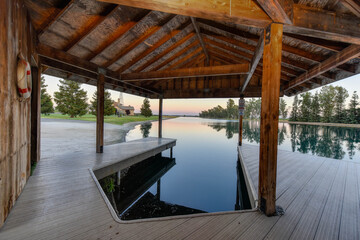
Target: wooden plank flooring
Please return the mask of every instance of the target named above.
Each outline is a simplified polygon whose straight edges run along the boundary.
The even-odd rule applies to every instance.
[[[114,220],[88,170],[104,167],[111,172],[113,164],[125,159],[131,159],[146,152],[169,147],[174,140],[169,139],[148,138],[131,142],[105,146],[103,154],[84,152],[67,153],[40,161],[34,174],[29,180],[5,224],[0,231],[0,239],[265,239],[360,239],[360,164],[348,161],[342,161],[283,151],[278,151],[277,196],[277,203],[286,211],[284,216],[267,217],[256,210],[249,211],[179,217],[171,219],[121,223]],[[244,145],[239,149],[251,183],[254,187],[255,199],[257,190],[259,147],[251,145]],[[125,161],[120,164],[130,164]]]

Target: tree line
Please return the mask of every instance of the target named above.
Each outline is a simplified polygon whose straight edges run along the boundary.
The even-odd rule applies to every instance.
[[[345,88],[337,86],[326,86],[321,88],[320,92],[313,94],[309,93],[309,92],[295,96],[292,107],[289,120],[294,121],[308,122],[345,123],[356,124],[360,123],[360,111],[357,107],[359,103],[359,97],[356,91],[354,91],[350,99],[350,103],[346,107],[346,101],[349,96],[348,92]]]
[[[228,99],[226,109],[219,105],[213,108],[199,112],[199,116],[203,118],[229,119],[238,119],[239,116],[238,111],[238,105],[236,105],[233,99]],[[250,99],[246,99],[245,102],[244,119],[259,119],[261,114],[261,98],[252,98]],[[283,118],[286,118],[288,114],[288,109],[287,109],[285,100],[281,98],[280,101],[280,116],[283,116]]]
[[[288,119],[291,121],[337,123],[360,124],[360,109],[358,108],[359,102],[359,96],[355,90],[350,98],[350,102],[347,106],[346,101],[350,95],[345,88],[338,86],[326,86],[321,88],[320,92],[316,92],[313,94],[308,92],[295,96],[293,102],[289,118],[288,117],[290,109],[288,108],[284,99],[280,97],[279,108],[279,117],[283,119]],[[211,109],[201,112],[198,116],[205,118],[234,119],[238,119],[238,107],[231,98],[230,100],[229,98],[226,109],[219,105]],[[253,98],[251,99],[246,99],[245,104],[244,119],[259,119],[261,114],[261,98]]]
[[[72,118],[79,116],[82,116],[89,113],[93,115],[97,115],[97,91],[95,91],[89,105],[87,102],[87,92],[81,88],[81,84],[73,81],[67,80],[60,80],[59,91],[54,92],[54,100],[57,105],[54,109],[54,105],[51,96],[47,93],[45,81],[44,77],[42,75],[41,80],[41,113],[48,115],[55,112],[55,109],[61,113],[68,115]],[[107,116],[114,115],[116,111],[109,91],[105,90],[104,97],[104,115]],[[150,104],[148,99],[144,99],[144,102],[141,108],[141,114],[147,117],[151,116],[152,112],[150,108]]]

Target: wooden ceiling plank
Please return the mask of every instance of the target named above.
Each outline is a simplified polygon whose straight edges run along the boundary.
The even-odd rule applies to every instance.
[[[202,48],[204,53],[206,57],[206,64],[209,65],[209,56],[206,48],[202,37],[200,33],[199,27],[197,23],[195,18],[194,17],[190,17],[194,28],[197,36]]]
[[[360,2],[356,0],[341,0],[341,3],[349,10],[355,15],[360,18]]]
[[[192,32],[191,32],[183,38],[172,45],[170,46],[161,53],[156,56],[143,65],[137,68],[134,72],[140,72],[147,68],[147,67],[151,65],[173,50],[190,39],[196,34]]]
[[[356,57],[360,56],[360,46],[356,45],[350,45],[350,46],[346,48],[342,51],[338,53],[335,54],[326,60],[318,64],[309,70],[290,82],[285,88],[285,90],[291,89],[291,88],[307,81],[315,77],[320,75],[325,72],[347,62],[348,61]]]
[[[255,70],[259,63],[261,58],[262,58],[264,46],[264,39],[263,34],[260,34],[259,40],[255,51],[253,57],[251,61],[250,70],[249,74],[247,75],[244,83],[242,87],[241,92],[244,92],[247,86],[250,81]]]
[[[126,33],[136,26],[136,24],[137,24],[147,17],[147,16],[151,14],[151,12],[147,10],[147,11],[142,12],[133,19],[133,20],[126,23],[117,29],[114,34],[110,36],[96,49],[85,58],[86,60],[91,61],[113,44],[121,37]]]
[[[171,62],[185,53],[190,49],[195,46],[199,44],[199,42],[200,41],[196,40],[195,41],[191,43],[191,44],[179,51],[169,58],[164,61],[159,65],[152,69],[152,71],[155,71],[160,69]]]
[[[75,0],[70,0],[66,6],[55,14],[49,18],[48,17],[48,21],[39,29],[38,30],[38,37],[39,37],[51,27],[53,23],[57,21],[60,18],[70,9],[73,4]]]
[[[276,0],[257,0],[257,1],[262,8],[274,22],[288,24],[292,24],[293,12],[293,1],[291,0],[280,0],[282,1]]]
[[[99,15],[98,19],[94,21],[83,31],[72,39],[63,49],[63,51],[69,51],[80,42],[84,39],[91,33],[100,25],[110,16],[114,14],[118,9],[118,6],[116,5],[104,16]]]
[[[133,73],[121,74],[121,79],[126,82],[131,81],[159,80],[164,79],[187,78],[197,77],[214,76],[227,76],[232,75],[247,74],[249,71],[249,63],[244,63],[242,64],[230,65],[216,66],[212,66],[192,68],[179,69],[173,70],[157,71],[147,72]],[[201,48],[199,48],[199,49],[201,53]]]
[[[200,45],[198,48],[193,51],[190,51],[185,54],[186,55],[181,56],[181,58],[177,61],[166,68],[167,69],[174,69],[179,66],[186,62],[186,61],[190,59],[194,56],[200,53],[201,51],[202,53],[202,48]]]
[[[142,59],[154,51],[167,42],[171,39],[176,35],[182,32],[181,31],[181,30],[176,29],[174,30],[173,30],[162,38],[151,47],[147,49],[147,50],[143,52],[135,58],[130,61],[126,64],[117,70],[120,74],[121,73],[128,69]],[[190,23],[186,23],[187,26]]]
[[[142,35],[134,41],[131,42],[127,47],[123,49],[118,53],[109,61],[104,64],[103,67],[107,68],[116,62],[126,54],[128,53],[151,36],[161,29],[163,25],[164,25],[173,18],[176,16],[172,15],[170,16],[160,23],[152,26]]]
[[[227,0],[212,1],[210,2],[206,0],[189,0],[179,1],[157,0],[97,0],[99,1],[112,3],[134,7],[148,9],[182,15],[190,16],[198,18],[205,18],[220,21],[229,21],[244,25],[255,27],[264,27],[272,21],[263,10],[255,3],[251,0],[239,0],[235,1]]]

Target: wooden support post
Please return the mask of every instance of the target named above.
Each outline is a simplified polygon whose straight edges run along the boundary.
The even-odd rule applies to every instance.
[[[121,171],[120,169],[117,173],[117,185],[120,186],[121,180]]]
[[[161,138],[162,138],[162,119],[163,103],[163,99],[161,96],[159,99],[159,116],[158,123],[159,121],[158,126],[158,137]]]
[[[172,160],[173,156],[173,148],[171,146],[170,151],[170,157]]]
[[[31,108],[31,162],[38,162],[40,159],[40,130],[41,108],[41,97],[40,99],[41,93],[41,67],[40,63],[37,67],[33,67],[31,68],[32,74],[32,85]]]
[[[242,146],[242,139],[243,123],[244,106],[244,97],[242,94],[239,101],[239,137],[238,142],[239,146]]]
[[[104,133],[104,90],[105,74],[105,70],[101,69],[99,69],[98,79],[97,84],[97,114],[96,135],[96,152],[99,153],[103,153]]]
[[[283,24],[271,23],[266,29],[264,36],[265,43],[263,55],[263,66],[262,89],[261,117],[260,130],[260,145],[259,168],[259,181],[258,194],[260,210],[264,212],[268,216],[272,216],[276,214],[276,207],[275,203],[276,199],[276,183],[277,161],[278,124],[279,110],[280,81],[281,69],[281,60]]]

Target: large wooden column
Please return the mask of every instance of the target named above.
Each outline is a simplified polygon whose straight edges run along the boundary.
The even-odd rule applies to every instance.
[[[103,151],[104,137],[104,90],[105,74],[105,70],[101,69],[99,69],[98,79],[97,84],[97,114],[96,135],[96,152],[98,153],[102,153]]]
[[[38,162],[40,159],[40,130],[41,108],[41,68],[40,63],[38,66],[34,67],[31,68],[32,81],[31,104],[31,162]]]
[[[276,184],[277,162],[278,123],[279,111],[280,80],[281,68],[282,35],[283,31],[283,25],[281,24],[271,23],[266,29],[264,33],[264,39],[265,43],[263,55],[262,97],[261,111],[260,138],[259,176],[259,185],[258,194],[260,210],[264,212],[268,216],[276,215],[276,208],[275,204],[276,198]]]
[[[163,99],[161,96],[159,99],[159,117],[158,122],[159,120],[158,127],[158,137],[161,138],[162,138],[162,120],[163,104]]]

